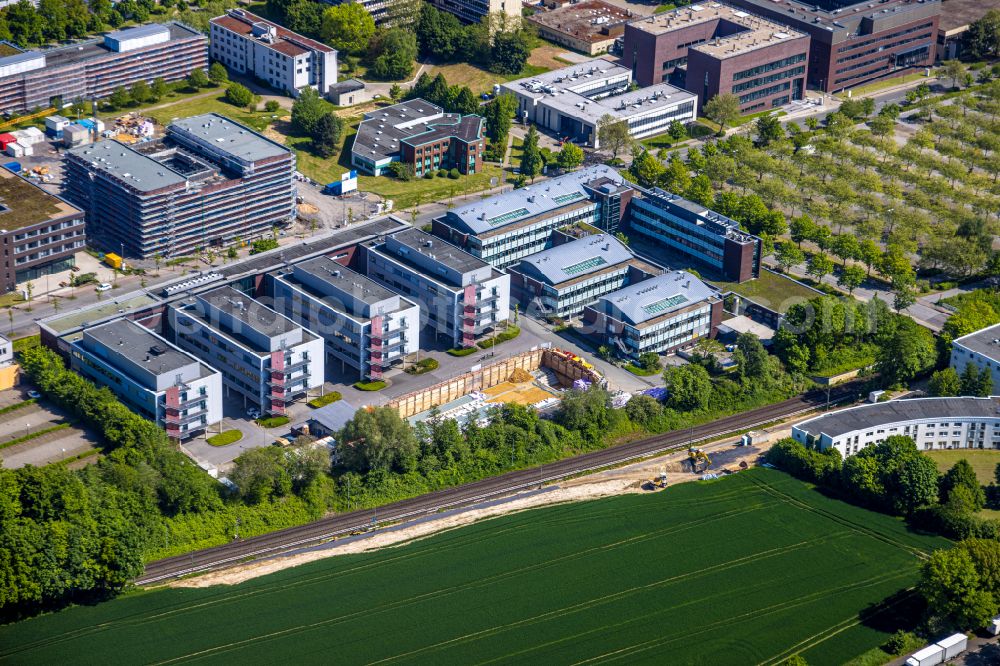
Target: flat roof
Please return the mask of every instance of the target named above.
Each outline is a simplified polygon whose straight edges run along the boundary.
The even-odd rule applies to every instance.
[[[81,210],[53,194],[41,188],[7,169],[0,169],[0,230],[11,231],[76,214],[82,214]]]
[[[488,266],[488,263],[441,239],[416,228],[408,228],[391,236],[411,250],[419,253],[437,262],[463,274]],[[398,257],[395,253],[383,249],[383,251]],[[436,280],[441,276],[435,276]]]
[[[716,296],[716,292],[692,274],[685,271],[675,271],[655,276],[603,296],[600,300],[608,302],[619,311],[627,323],[637,326],[672,312]]]
[[[275,29],[277,41],[269,43],[261,42],[265,45],[290,55],[298,55],[310,51],[315,51],[324,53],[337,52],[331,47],[311,39],[243,9],[229,9],[225,15],[211,19],[211,23],[219,25],[231,31],[248,37],[252,36],[254,24],[266,26]]]
[[[925,419],[978,418],[992,417],[1000,419],[1000,397],[979,398],[973,397],[940,397],[891,400],[886,402],[861,405],[823,415],[798,424],[797,428],[815,436],[824,434],[832,438],[854,431],[869,429],[893,423]]]
[[[160,301],[141,291],[135,291],[123,295],[117,298],[107,299],[95,304],[41,320],[42,324],[59,334],[72,329],[78,328],[92,322],[99,322],[109,317],[155,304]]]
[[[666,83],[662,83],[628,92],[628,86],[631,80],[631,70],[622,65],[603,58],[594,58],[573,65],[502,84],[501,88],[520,95],[530,97],[538,103],[554,108],[568,116],[584,120],[595,125],[604,115],[609,114],[617,118],[627,118],[661,108],[666,108],[687,102],[696,103],[697,95]]]
[[[81,62],[110,55],[118,55],[118,53],[109,49],[104,42],[104,37],[71,44],[54,48],[42,49],[35,52],[46,56],[46,67],[52,67]],[[206,40],[208,39],[200,32],[179,22],[176,21],[162,24],[170,30],[170,41],[196,37]],[[146,47],[141,47],[132,51],[128,51],[121,55],[132,55],[142,52]],[[163,48],[163,42],[149,46],[148,48]]]
[[[308,413],[308,421],[315,421],[331,431],[339,431],[345,426],[347,422],[353,419],[356,413],[357,409],[352,403],[345,400],[339,400]]]
[[[986,357],[996,361],[1000,361],[1000,324],[996,324],[974,332],[954,339],[952,345],[959,345],[975,353]]]
[[[119,319],[85,329],[84,333],[103,345],[146,369],[157,376],[177,371],[185,367],[199,362],[195,357],[179,349],[141,325],[127,319]]]
[[[726,28],[721,34],[713,35],[709,41],[690,47],[721,59],[738,55],[795,39],[806,38],[806,34],[792,29],[788,26],[722,3],[713,2],[688,5],[631,23],[633,28],[654,35],[659,35],[715,21]]]
[[[619,241],[609,234],[594,234],[559,245],[523,258],[514,269],[522,273],[529,272],[541,277],[550,285],[556,285],[592,274],[629,261],[633,258],[633,254]]]
[[[602,165],[594,165],[544,181],[490,197],[486,199],[451,210],[443,217],[446,223],[459,222],[472,233],[479,234],[496,231],[536,216],[547,214],[573,204],[590,200],[592,196],[585,186],[601,178],[609,179],[611,186],[620,185],[626,181],[615,169]]]
[[[168,166],[146,155],[123,143],[110,139],[69,149],[67,153],[88,163],[92,168],[106,173],[124,182],[130,187],[141,192],[149,192],[167,187],[183,185],[187,181],[186,177],[173,170]]]
[[[477,115],[446,114],[443,118],[426,124],[422,129],[418,126],[413,128],[415,132],[403,138],[400,142],[413,146],[418,146],[439,141],[446,138],[455,138],[465,142],[470,143],[480,140],[483,135],[483,118]]]
[[[253,330],[265,336],[270,337],[292,332],[302,327],[291,320],[252,298],[228,285],[197,295],[197,298],[230,315]],[[210,322],[214,327],[219,322]],[[185,313],[192,314],[187,309]]]
[[[167,128],[168,136],[172,130],[186,132],[211,145],[214,149],[245,160],[254,161],[288,154],[290,149],[245,126],[217,113],[208,113],[176,120]]]
[[[480,116],[445,113],[441,107],[418,98],[365,113],[355,136],[351,152],[372,161],[380,161],[396,155],[404,142],[414,146],[436,141],[448,137],[455,137],[468,143],[482,139],[483,121]]]
[[[538,11],[527,19],[549,30],[567,35],[579,40],[592,43],[614,39],[613,35],[608,34],[609,29],[646,14],[638,14],[630,10],[602,0],[585,0],[576,4],[566,5],[550,11]],[[620,29],[617,34],[622,34]]]
[[[369,305],[374,305],[398,295],[364,275],[342,265],[329,257],[321,256],[296,264],[294,268],[310,275],[332,287],[357,299]]]
[[[967,29],[969,25],[983,16],[992,9],[1000,9],[1000,0],[947,0],[947,4],[942,7],[948,11],[942,11],[939,20],[939,33],[949,33],[953,31]]]
[[[942,7],[940,0],[883,0],[876,2],[869,0],[853,1],[849,0],[739,0],[740,5],[759,8],[763,12],[779,12],[782,18],[778,20],[799,26],[802,30],[817,29],[843,37],[850,39],[864,18],[879,19],[912,12],[933,13],[935,8],[939,14]]]
[[[169,28],[165,25],[153,23],[110,32],[105,35],[106,38],[121,41],[162,34],[165,32],[169,32]]]

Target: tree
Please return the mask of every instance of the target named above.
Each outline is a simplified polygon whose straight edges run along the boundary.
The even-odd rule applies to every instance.
[[[584,154],[583,149],[571,142],[565,141],[556,157],[556,162],[559,167],[565,171],[571,171],[582,165],[584,158]]]
[[[818,282],[822,282],[823,277],[833,272],[833,262],[829,257],[822,253],[816,253],[810,257],[807,263],[807,268],[806,273],[815,278]]]
[[[645,370],[652,371],[658,371],[661,367],[660,359],[658,354],[654,352],[646,352],[641,354],[640,354],[636,362],[637,366]]]
[[[688,364],[681,366],[670,366],[664,372],[664,380],[668,393],[668,405],[676,409],[687,411],[702,409],[708,406],[712,391],[712,383],[707,371],[703,366],[695,364]]]
[[[487,134],[494,145],[501,146],[505,149],[513,118],[518,106],[517,98],[513,95],[508,93],[503,93],[497,97],[483,108],[483,112]]]
[[[42,44],[45,40],[45,20],[30,0],[20,0],[6,8],[6,21],[12,40],[21,47],[25,47],[35,44]]]
[[[779,266],[787,273],[793,267],[800,264],[805,261],[805,253],[795,245],[789,242],[783,242],[777,245],[775,252],[775,258]]]
[[[1000,9],[992,9],[971,24],[963,39],[963,45],[970,58],[977,60],[981,60],[991,56],[1000,55]]]
[[[196,69],[191,71],[187,78],[187,83],[189,87],[195,90],[206,87],[210,84],[207,75],[203,69]]]
[[[673,120],[668,127],[668,135],[673,139],[678,141],[686,138],[689,136],[688,131],[684,125],[684,124],[677,120]]]
[[[341,442],[340,465],[347,470],[363,473],[375,470],[405,472],[412,470],[415,466],[418,447],[413,430],[401,419],[397,410],[385,406],[371,409],[359,409],[337,436],[337,441]]]
[[[520,165],[520,171],[522,175],[533,180],[541,171],[543,164],[542,157],[538,146],[539,136],[536,128],[533,124],[529,129],[523,144]]]
[[[997,601],[984,585],[969,553],[960,547],[949,550],[936,550],[922,568],[919,589],[926,600],[933,616],[950,628],[965,630],[969,628],[986,626],[997,611]]]
[[[741,114],[739,98],[731,93],[724,93],[713,97],[706,102],[703,107],[703,112],[705,116],[719,124],[719,136],[723,134],[726,126],[738,118]]]
[[[960,378],[961,382],[960,395],[979,397],[986,397],[992,394],[992,382],[991,371],[987,368],[983,368],[982,372],[975,364],[968,362],[964,368]]]
[[[514,75],[520,73],[524,68],[532,50],[525,31],[517,31],[501,32],[494,34],[492,47],[489,51],[490,55],[488,69],[492,72],[499,74]]]
[[[361,54],[369,47],[369,42],[375,33],[375,21],[371,15],[361,3],[341,3],[323,10],[320,28],[320,36],[323,41],[344,54]]]
[[[227,83],[229,80],[228,73],[224,65],[218,62],[214,62],[209,66],[208,78],[212,83],[218,86]]]
[[[896,311],[900,312],[908,308],[916,302],[916,296],[914,288],[914,282],[912,276],[904,274],[899,274],[892,276],[893,306]]]
[[[849,295],[853,295],[853,291],[863,283],[866,277],[864,269],[858,266],[844,266],[838,278],[838,285],[849,290]]]
[[[254,94],[244,85],[237,83],[231,83],[226,89],[225,95],[226,101],[238,107],[247,107],[254,101]]]
[[[284,464],[285,452],[279,447],[262,447],[248,450],[234,460],[234,467],[229,477],[238,488],[241,498],[252,505],[266,501],[274,497],[279,497],[289,494],[292,489],[292,480]]]
[[[703,205],[708,206],[712,204],[714,192],[710,179],[705,174],[699,174],[692,179],[688,187],[684,192],[684,196],[690,200]],[[763,228],[759,228],[750,231],[759,235],[773,234],[770,230]]]
[[[780,121],[776,115],[768,113],[757,118],[755,122],[755,129],[757,137],[757,143],[761,146],[769,146],[770,144],[783,138],[785,134]]]
[[[858,259],[864,263],[866,267],[866,276],[870,276],[872,268],[878,265],[882,253],[877,243],[870,239],[863,239],[859,242],[858,249]]]
[[[962,383],[957,372],[953,368],[949,367],[936,372],[931,377],[928,384],[928,391],[932,396],[941,397],[957,396],[962,394]]]
[[[150,93],[153,102],[157,101],[166,96],[169,91],[169,87],[163,77],[156,77],[150,87]]]
[[[467,86],[463,86],[458,91],[451,106],[451,110],[456,113],[460,113],[464,115],[473,115],[478,113],[479,107],[479,103],[471,89]]]
[[[920,326],[908,318],[901,318],[897,320],[895,334],[887,337],[878,348],[875,367],[882,377],[885,384],[890,386],[904,384],[921,373],[933,367],[936,357],[936,348],[933,336],[928,330]]]
[[[329,158],[338,151],[343,135],[344,121],[333,112],[329,112],[321,117],[316,124],[312,137],[313,148],[317,155],[324,158]]]
[[[377,35],[370,42],[368,54],[373,63],[369,71],[373,77],[384,80],[397,80],[404,79],[410,76],[417,53],[416,37],[412,32],[400,27],[395,27]]]
[[[966,459],[960,459],[941,477],[939,488],[939,497],[942,504],[948,504],[957,488],[963,488],[966,493],[964,503],[968,502],[965,508],[970,512],[978,512],[985,506],[985,494],[973,468]]]
[[[119,86],[112,91],[108,98],[108,103],[116,109],[121,109],[127,106],[131,103],[131,98],[127,90],[123,86]]]
[[[320,119],[326,115],[330,109],[329,105],[322,99],[317,91],[310,87],[305,87],[301,92],[299,96],[292,105],[291,116],[292,128],[301,135],[312,136],[315,129]]]
[[[676,193],[684,193],[691,187],[691,179],[689,171],[687,167],[680,159],[677,155],[674,155],[668,163],[661,180],[661,187],[668,191]]]
[[[658,184],[665,170],[661,162],[648,152],[644,148],[633,160],[629,173],[639,185],[649,188]]]
[[[145,81],[140,79],[135,82],[131,87],[130,92],[130,96],[133,102],[137,104],[143,104],[147,102],[153,97],[149,86]]]
[[[857,237],[851,234],[838,234],[832,240],[830,245],[831,251],[834,255],[842,260],[842,266],[846,266],[847,260],[856,258],[859,251],[859,247]]]
[[[965,66],[958,60],[953,59],[944,62],[940,70],[941,74],[945,77],[951,79],[952,83],[952,88],[958,88],[958,83],[963,77],[966,71]]]
[[[803,215],[798,217],[793,218],[789,224],[789,229],[791,238],[800,248],[803,241],[811,239],[815,233],[817,226],[815,222],[807,215]]]
[[[598,143],[599,146],[611,151],[613,160],[617,160],[619,153],[627,147],[632,141],[628,126],[625,121],[616,119],[615,117],[609,114],[604,114],[598,121],[597,127]]]

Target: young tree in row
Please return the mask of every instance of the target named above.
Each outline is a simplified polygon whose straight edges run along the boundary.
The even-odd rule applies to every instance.
[[[539,136],[536,128],[533,124],[529,129],[523,144],[520,165],[520,173],[524,176],[533,180],[536,176],[540,174],[544,161],[538,146]]]
[[[625,121],[617,119],[613,116],[609,114],[605,114],[598,120],[597,131],[599,144],[603,148],[611,151],[613,160],[617,160],[619,153],[627,147],[632,141],[628,126]]]
[[[719,135],[724,134],[726,126],[741,116],[739,98],[731,93],[724,93],[713,97],[706,102],[703,107],[703,112],[706,117],[719,124]]]
[[[584,154],[583,149],[571,142],[565,141],[556,157],[556,162],[559,167],[565,171],[570,171],[574,170],[583,164],[584,158]]]
[[[858,266],[844,266],[838,278],[838,285],[849,290],[849,295],[853,295],[853,291],[863,283],[866,277],[864,269]]]
[[[778,264],[786,273],[793,267],[799,265],[805,261],[805,256],[804,252],[791,242],[782,242],[777,245],[774,256]]]

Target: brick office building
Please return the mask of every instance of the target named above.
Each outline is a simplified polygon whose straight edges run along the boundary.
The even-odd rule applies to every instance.
[[[630,23],[625,28],[622,63],[632,69],[634,78],[643,86],[671,81],[698,95],[699,107],[717,94],[732,93],[739,98],[742,113],[772,109],[803,97],[806,83],[806,65],[810,48],[809,36],[772,20],[719,3],[692,5]]]
[[[883,0],[879,2],[853,2],[849,0],[811,0],[807,5],[793,0],[728,0],[733,4],[806,33],[811,37],[807,76],[809,85],[830,92],[847,89],[880,78],[899,74],[914,69],[934,64],[941,4],[939,0]]]

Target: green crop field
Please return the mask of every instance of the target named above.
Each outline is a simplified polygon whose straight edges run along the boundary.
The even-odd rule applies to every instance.
[[[798,651],[812,664],[839,664],[885,641],[898,605],[885,610],[878,604],[915,583],[921,555],[948,542],[910,533],[901,521],[832,500],[780,472],[760,469],[712,482],[683,484],[654,495],[632,495],[545,508],[489,520],[376,553],[335,557],[230,587],[142,592],[91,607],[80,607],[0,628],[0,662],[49,664],[82,660],[92,663],[375,663],[628,663],[773,664]]]

